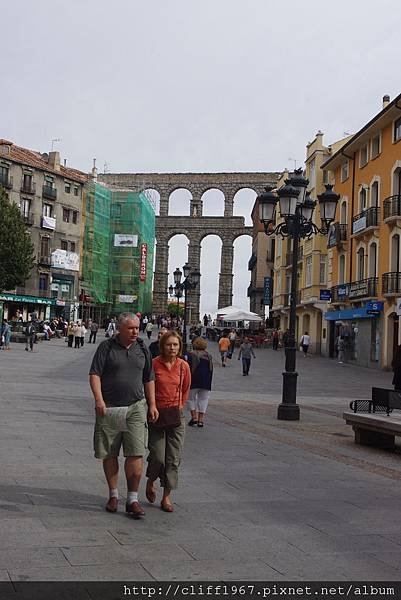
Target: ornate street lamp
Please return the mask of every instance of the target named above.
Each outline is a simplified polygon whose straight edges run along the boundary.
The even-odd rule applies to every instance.
[[[179,300],[184,294],[184,312],[183,335],[183,354],[185,355],[187,351],[187,291],[196,288],[199,284],[201,275],[199,271],[192,270],[191,266],[187,263],[183,266],[182,271],[178,268],[173,272],[175,287],[169,285],[169,294],[177,297],[177,318],[179,311]],[[184,279],[181,283],[182,275],[184,275]]]
[[[298,261],[299,243],[301,238],[309,238],[315,234],[327,235],[330,224],[334,221],[339,195],[334,192],[332,185],[326,185],[326,191],[322,194],[318,195],[321,223],[320,229],[313,221],[313,214],[316,204],[307,192],[308,180],[303,177],[302,169],[298,169],[294,174],[275,194],[272,187],[265,188],[265,192],[258,196],[259,212],[259,217],[264,226],[265,234],[270,235],[280,235],[284,238],[290,236],[293,245],[291,283],[289,335],[285,352],[286,356],[285,369],[283,376],[282,401],[278,408],[277,418],[283,420],[299,420],[300,416],[299,406],[296,402],[297,379],[298,375],[296,371],[296,340],[295,336],[296,320],[296,311],[298,288]],[[279,202],[281,221],[275,226],[276,207]]]

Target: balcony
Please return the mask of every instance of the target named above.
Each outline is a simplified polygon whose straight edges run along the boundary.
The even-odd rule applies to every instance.
[[[6,189],[12,189],[13,185],[13,177],[8,174],[9,173],[2,172],[0,175],[0,186],[2,186]]]
[[[348,284],[348,298],[351,300],[366,298],[373,298],[377,297],[378,281],[378,277],[369,278],[353,282]]]
[[[389,272],[382,275],[382,289],[383,295],[389,296],[393,295],[397,295],[401,293],[401,272]]]
[[[394,195],[385,199],[383,203],[383,217],[385,221],[390,219],[399,218],[401,217],[401,195]]]
[[[378,207],[372,207],[365,210],[353,217],[352,222],[352,234],[355,235],[361,234],[369,228],[378,226]]]
[[[327,248],[340,247],[341,243],[347,241],[347,225],[336,222],[336,223],[332,224],[329,231],[327,241]]]
[[[257,258],[256,254],[253,253],[251,257],[248,262],[248,270],[250,270],[251,271],[256,264],[257,262]]]
[[[31,180],[23,179],[22,178],[21,183],[20,192],[26,194],[30,194],[34,195],[36,192],[36,183]]]
[[[50,255],[39,255],[38,258],[38,264],[44,266],[50,266],[51,264],[51,259]]]
[[[57,189],[51,186],[45,185],[44,185],[42,189],[42,194],[43,198],[51,199],[52,200],[56,200],[57,198]]]
[[[23,214],[22,216],[24,220],[26,225],[30,226],[34,225],[34,217],[33,213],[29,212],[28,214]]]

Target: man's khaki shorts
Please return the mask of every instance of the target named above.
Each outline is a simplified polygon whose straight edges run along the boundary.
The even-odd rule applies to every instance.
[[[147,410],[147,404],[145,399],[133,403],[129,408],[127,414],[127,424],[128,430],[122,432],[105,425],[104,418],[96,413],[96,420],[94,432],[94,447],[95,457],[102,460],[109,457],[118,457],[122,444],[124,457],[137,456],[144,456],[147,447],[148,441]]]

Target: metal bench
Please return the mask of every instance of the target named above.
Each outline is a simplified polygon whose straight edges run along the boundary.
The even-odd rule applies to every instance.
[[[371,400],[355,400],[350,403],[350,409],[355,413],[359,412],[378,413],[386,413],[388,417],[394,409],[401,409],[401,392],[395,391],[391,389],[372,387],[372,396]]]

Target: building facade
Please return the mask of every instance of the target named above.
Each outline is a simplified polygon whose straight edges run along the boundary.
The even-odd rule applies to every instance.
[[[392,101],[385,95],[382,109],[323,164],[323,170],[335,185],[335,190],[340,196],[336,222],[333,226],[328,239],[329,251],[329,282],[332,294],[331,306],[326,315],[328,327],[328,355],[335,356],[337,336],[342,336],[345,342],[347,360],[363,366],[390,368],[396,346],[401,342],[397,301],[401,296],[401,276],[400,271],[401,243],[401,94]]]
[[[257,198],[252,210],[251,216],[253,225],[252,238],[252,254],[248,262],[248,269],[251,275],[250,282],[247,293],[249,298],[250,306],[250,311],[256,313],[265,320],[269,317],[271,302],[271,291],[273,286],[274,266],[274,252],[275,240],[266,236],[263,225],[259,219],[259,208]]]
[[[63,314],[67,319],[73,314],[79,294],[80,240],[83,188],[88,177],[83,173],[60,164],[60,152],[52,152],[43,154],[20,147],[9,141],[2,139],[0,143],[0,184],[5,190],[10,201],[14,202],[18,205],[27,225],[34,248],[36,263],[29,278],[23,286],[0,294],[0,300],[3,304],[4,316],[11,321],[20,315],[26,321],[29,314],[35,312],[39,320]]]

